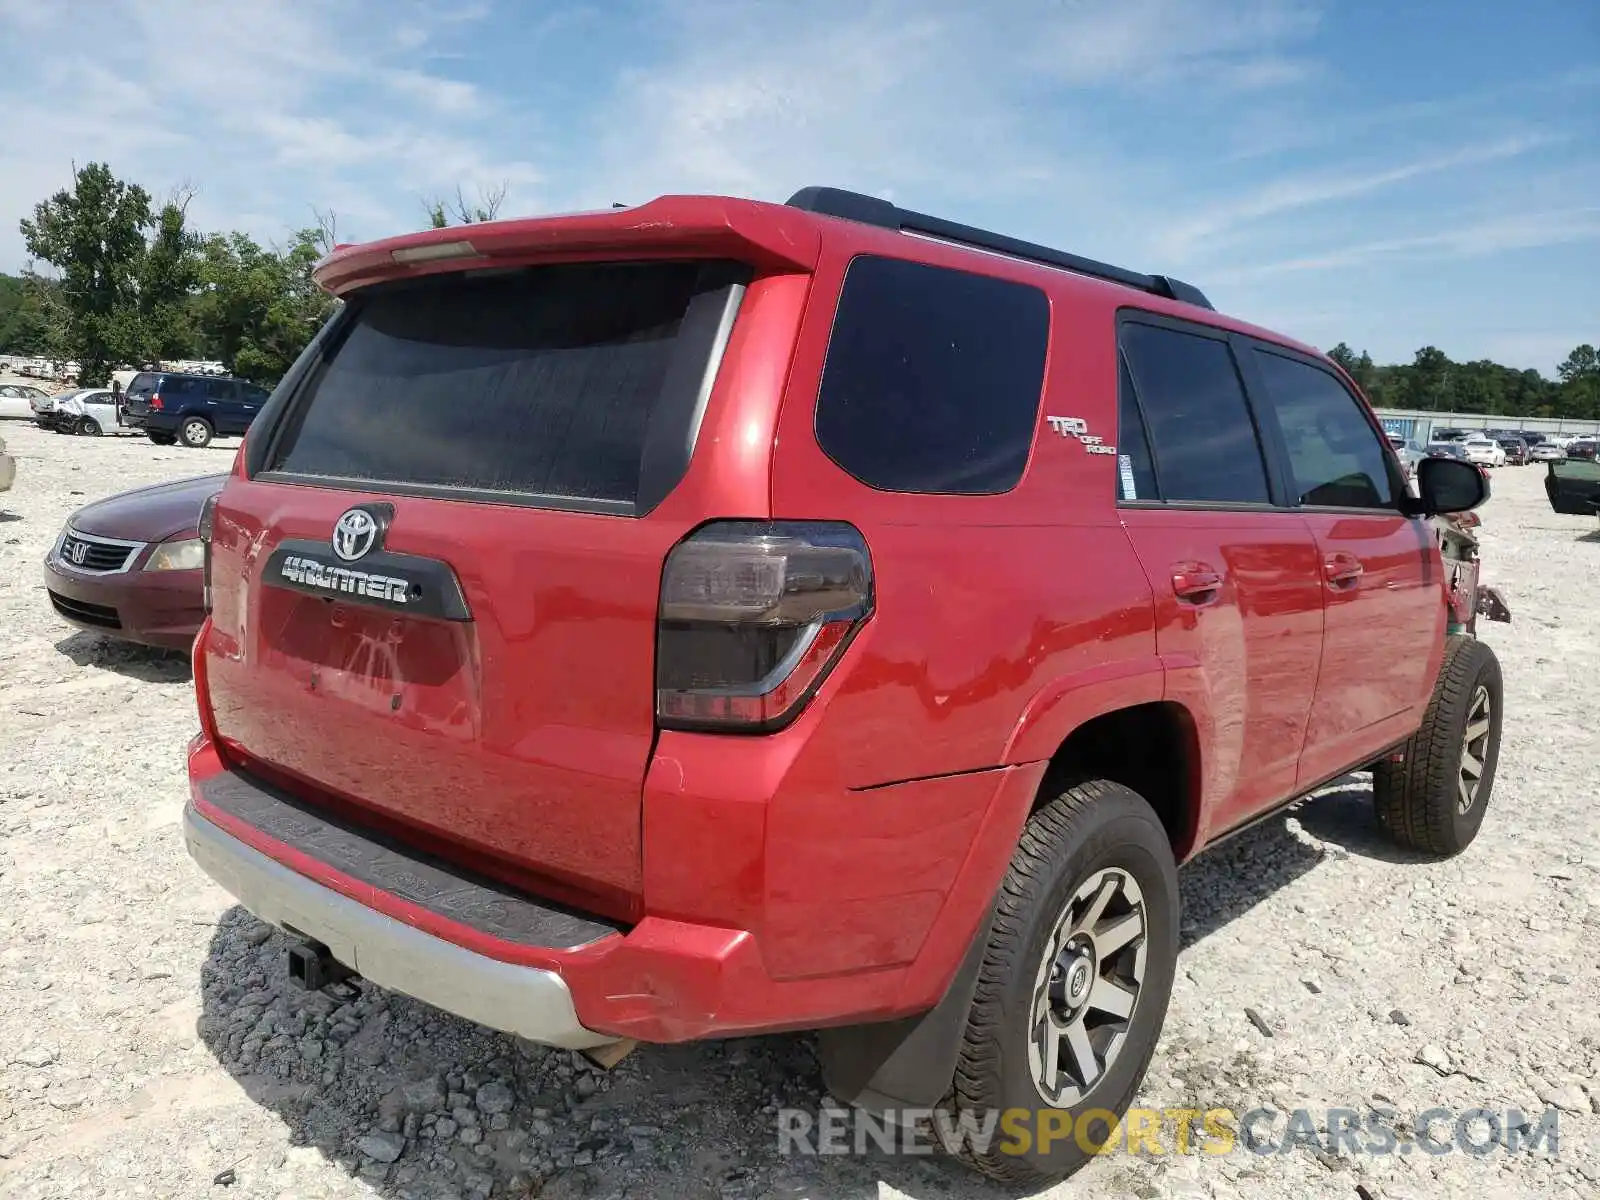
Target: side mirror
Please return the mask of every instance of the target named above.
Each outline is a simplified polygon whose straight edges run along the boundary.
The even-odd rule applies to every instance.
[[[1490,496],[1488,480],[1475,464],[1457,459],[1440,457],[1428,457],[1418,463],[1416,478],[1418,497],[1410,502],[1411,515],[1428,516],[1466,512],[1482,505]]]

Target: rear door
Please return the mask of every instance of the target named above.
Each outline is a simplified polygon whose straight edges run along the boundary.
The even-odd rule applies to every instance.
[[[1220,832],[1293,795],[1321,651],[1323,615],[1316,547],[1302,515],[1275,503],[1279,488],[1264,456],[1228,334],[1139,314],[1125,314],[1118,331],[1122,355],[1119,477],[1121,518],[1156,596],[1157,648],[1167,670],[1167,695],[1195,715],[1205,771],[1203,791],[1210,832]]]
[[[685,474],[746,272],[725,263],[558,265],[385,286],[352,298],[312,369],[251,443],[249,480],[230,483],[217,510],[213,629],[202,645],[219,734],[238,758],[317,803],[348,807],[420,843],[558,899],[625,918],[639,908],[641,787],[654,737],[654,650],[660,574],[667,551],[707,514],[679,496],[663,503]]]
[[[1264,417],[1282,443],[1293,500],[1315,537],[1325,625],[1323,657],[1301,765],[1300,786],[1306,788],[1376,755],[1411,732],[1419,722],[1442,651],[1446,620],[1437,543],[1425,519],[1404,516],[1398,509],[1405,483],[1397,477],[1368,410],[1331,370],[1314,359],[1258,343],[1248,357],[1259,381]]]
[[[238,383],[228,379],[195,380],[196,387],[204,396],[207,413],[215,431],[220,434],[241,434],[245,428]]]
[[[262,407],[269,398],[270,394],[267,390],[256,385],[240,381],[238,385],[240,410],[241,432],[246,431],[259,414]]]
[[[161,376],[151,373],[141,373],[130,381],[125,391],[123,401],[123,410],[125,415],[143,417],[151,411],[151,395],[156,394]]]

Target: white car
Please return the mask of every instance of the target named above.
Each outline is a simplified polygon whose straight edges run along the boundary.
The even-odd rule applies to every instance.
[[[1506,454],[1504,449],[1497,441],[1480,436],[1463,439],[1461,443],[1470,461],[1478,465],[1494,467],[1504,466],[1506,462]]]
[[[47,394],[41,389],[23,384],[8,383],[0,385],[0,418],[32,420],[34,415],[29,399],[47,399]]]
[[[1553,441],[1542,441],[1530,447],[1529,456],[1531,462],[1565,462],[1566,454],[1564,446]]]
[[[61,432],[97,436],[107,432],[118,432],[118,408],[112,392],[98,389],[78,391],[63,399],[58,399],[55,406],[57,431]]]

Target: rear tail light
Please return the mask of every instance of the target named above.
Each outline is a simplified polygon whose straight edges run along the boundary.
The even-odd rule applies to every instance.
[[[149,397],[149,403],[151,408],[157,410],[163,410],[163,404],[159,393],[152,393]]]
[[[872,566],[864,538],[849,524],[818,522],[719,522],[701,528],[674,548],[667,558],[661,587],[656,684],[658,723],[667,728],[768,732],[782,727],[798,716],[873,610]]]
[[[214,514],[220,495],[214,494],[206,499],[202,507],[198,525],[198,534],[203,546],[203,600],[204,610],[209,614],[212,610],[212,594],[211,585],[212,563],[212,547],[214,532]]]

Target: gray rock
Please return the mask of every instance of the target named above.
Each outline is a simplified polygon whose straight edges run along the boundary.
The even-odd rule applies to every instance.
[[[490,1128],[495,1131],[503,1131],[508,1129],[510,1125],[510,1118],[508,1114],[503,1112],[497,1112],[490,1116],[488,1124]]]
[[[463,1105],[456,1107],[452,1110],[451,1115],[458,1125],[465,1126],[476,1126],[478,1122],[477,1114],[471,1107]]]
[[[1443,1048],[1431,1043],[1423,1046],[1417,1053],[1413,1061],[1430,1067],[1443,1076],[1452,1073],[1453,1067],[1449,1056]]]
[[[492,1081],[477,1089],[475,1100],[478,1110],[491,1115],[510,1112],[515,1100],[514,1093],[504,1082]]]
[[[456,1121],[446,1116],[438,1119],[433,1129],[436,1136],[442,1138],[449,1138],[455,1135],[459,1127]]]
[[[11,1059],[12,1063],[36,1069],[45,1067],[57,1061],[59,1057],[59,1051],[55,1047],[39,1044],[25,1049]]]
[[[1589,1100],[1580,1086],[1574,1083],[1569,1083],[1561,1086],[1548,1085],[1537,1090],[1538,1098],[1544,1103],[1568,1113],[1589,1115],[1591,1109]]]
[[[380,1163],[389,1164],[394,1162],[402,1155],[406,1144],[403,1136],[396,1132],[377,1130],[359,1139],[356,1145],[358,1150],[364,1155]]]
[[[446,1095],[443,1081],[439,1076],[434,1075],[404,1085],[401,1090],[402,1103],[407,1111],[420,1114],[435,1112],[443,1108],[446,1100]]]
[[[459,1130],[458,1140],[468,1146],[476,1146],[483,1140],[483,1132],[475,1126],[465,1126]]]

